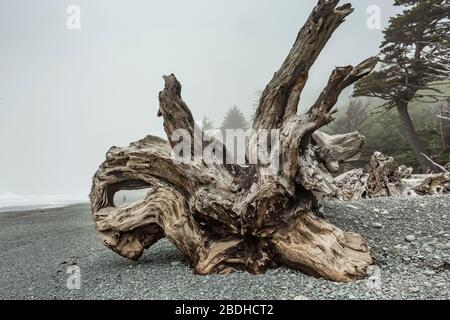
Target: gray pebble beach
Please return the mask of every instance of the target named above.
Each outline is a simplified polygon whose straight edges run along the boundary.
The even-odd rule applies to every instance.
[[[96,236],[88,203],[69,207],[23,212],[0,213],[0,299],[294,299],[298,300],[329,299],[450,299],[450,196],[400,199],[390,198],[349,202],[328,202],[323,210],[328,219],[344,230],[359,233],[367,239],[377,263],[368,279],[349,284],[340,284],[314,278],[295,271],[282,268],[257,276],[241,273],[223,276],[195,276],[174,246],[166,240],[162,240],[145,252],[140,261],[134,262],[121,257],[104,247]],[[81,288],[77,290],[68,290],[67,281],[74,265],[79,267],[81,275]]]

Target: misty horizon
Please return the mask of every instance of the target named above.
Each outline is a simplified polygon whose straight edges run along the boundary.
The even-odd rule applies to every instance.
[[[0,193],[59,194],[89,194],[91,179],[110,146],[125,146],[150,134],[165,138],[161,118],[157,117],[159,92],[164,87],[162,75],[174,73],[183,85],[182,95],[198,122],[205,116],[219,125],[226,111],[234,105],[238,106],[248,119],[252,115],[258,91],[263,90],[293,44],[299,30],[317,1],[248,1],[244,3],[236,1],[216,1],[213,5],[205,0],[164,3],[153,1],[136,1],[127,2],[98,0],[58,1],[19,1],[0,3],[0,29],[2,41],[0,56],[0,142],[2,147]],[[322,90],[334,66],[355,64],[378,53],[383,29],[392,15],[399,12],[399,8],[394,8],[391,1],[365,1],[352,1],[355,11],[337,31],[323,51],[310,74],[310,78],[300,102],[300,111],[308,108]],[[81,7],[81,30],[70,30],[66,28],[67,8],[71,3]],[[366,10],[371,4],[381,7],[382,29],[368,29],[366,23],[369,16]],[[343,99],[351,93],[348,89]]]

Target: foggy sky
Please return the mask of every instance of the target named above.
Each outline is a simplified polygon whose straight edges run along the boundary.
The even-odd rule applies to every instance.
[[[148,134],[164,136],[161,118],[157,118],[158,93],[163,87],[162,75],[174,72],[183,85],[182,95],[198,121],[206,115],[219,125],[226,110],[233,105],[239,106],[248,118],[252,110],[257,91],[262,90],[285,58],[316,0],[192,0],[188,1],[118,0],[2,0],[0,6],[0,110],[0,192],[7,192],[87,194],[90,188],[91,178],[111,145],[123,146]],[[355,11],[338,30],[325,48],[311,72],[310,79],[301,99],[300,109],[310,106],[324,86],[332,69],[339,65],[355,64],[370,56],[377,54],[382,35],[381,30],[370,30],[366,27],[367,7],[373,4],[380,6],[384,28],[390,15],[399,11],[386,0],[353,0]],[[81,7],[81,30],[69,31],[66,26],[67,8],[71,3]]]

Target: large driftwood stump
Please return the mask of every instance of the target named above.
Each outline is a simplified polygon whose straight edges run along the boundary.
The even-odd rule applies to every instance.
[[[163,117],[165,130],[169,141],[149,136],[124,148],[113,147],[108,151],[106,160],[95,175],[90,197],[97,230],[106,245],[119,254],[130,259],[138,259],[144,250],[165,236],[181,251],[197,274],[224,274],[239,270],[244,270],[256,274],[280,265],[286,265],[312,275],[336,281],[346,282],[363,278],[367,268],[374,262],[365,241],[358,235],[340,230],[315,213],[324,197],[334,197],[339,189],[331,173],[338,170],[339,164],[358,155],[364,140],[358,133],[331,137],[316,130],[332,121],[333,108],[343,90],[371,72],[377,63],[378,58],[370,58],[355,66],[337,67],[332,73],[327,85],[317,100],[307,113],[298,115],[297,110],[301,93],[307,81],[309,70],[333,33],[353,10],[350,4],[338,6],[338,0],[320,0],[300,32],[291,51],[262,94],[253,124],[254,129],[278,129],[281,133],[279,166],[275,171],[269,162],[248,166],[195,163],[188,164],[174,163],[172,156],[172,133],[178,129],[186,129],[190,134],[193,142],[201,140],[203,134],[196,129],[193,117],[188,107],[181,97],[181,85],[174,75],[165,76],[165,89],[159,94],[160,106],[158,115]],[[116,208],[112,199],[117,190],[151,188],[144,200]],[[250,154],[259,146],[256,136],[251,135],[246,151]]]

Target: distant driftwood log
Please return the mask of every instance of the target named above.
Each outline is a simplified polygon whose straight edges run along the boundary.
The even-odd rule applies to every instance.
[[[94,176],[92,190],[90,195],[96,228],[106,246],[124,257],[135,260],[148,248],[165,236],[182,252],[196,274],[225,274],[238,270],[259,274],[270,268],[285,265],[311,275],[342,282],[365,278],[367,269],[374,261],[363,238],[359,235],[341,230],[316,213],[324,198],[336,197],[344,199],[352,199],[377,195],[405,194],[408,187],[418,194],[437,191],[438,178],[432,178],[429,183],[417,182],[389,161],[377,156],[368,175],[356,170],[335,179],[332,174],[338,172],[339,164],[357,158],[365,139],[358,132],[331,137],[317,130],[333,121],[333,109],[342,91],[371,72],[378,62],[378,58],[370,58],[355,66],[337,67],[332,73],[326,86],[308,112],[298,115],[297,110],[301,93],[307,81],[309,71],[332,34],[353,10],[349,3],[338,7],[338,0],[320,0],[303,27],[285,61],[264,90],[253,123],[253,129],[277,129],[281,131],[280,154],[280,165],[276,174],[269,174],[270,163],[246,166],[197,163],[189,164],[175,164],[171,156],[173,143],[151,135],[124,148],[113,147],[108,152],[105,161]],[[186,129],[194,140],[199,138],[195,133],[195,122],[188,107],[181,97],[181,85],[174,75],[164,76],[165,88],[159,95],[160,107],[158,113],[164,120],[164,128],[169,140],[175,129]],[[113,200],[116,191],[151,188],[145,198],[132,204],[116,207]],[[246,150],[255,148],[255,140],[252,136]]]

